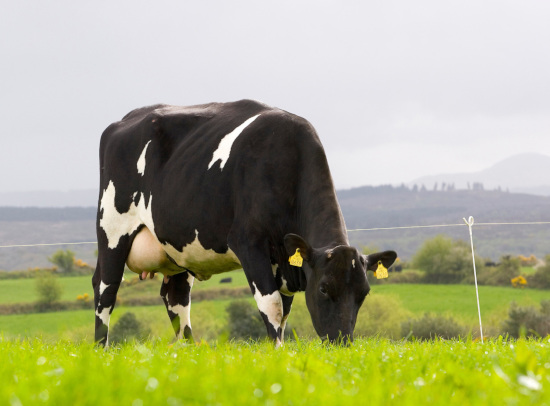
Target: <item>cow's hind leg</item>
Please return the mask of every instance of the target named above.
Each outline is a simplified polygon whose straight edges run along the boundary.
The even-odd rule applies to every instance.
[[[98,248],[98,260],[95,272],[92,279],[92,283],[94,291],[95,317],[95,341],[101,345],[108,346],[108,336],[110,316],[114,308],[118,291],[123,277],[124,267],[127,254],[127,250],[120,246],[115,249],[108,248],[106,244]]]
[[[178,339],[184,338],[188,340],[193,341],[190,317],[190,294],[194,279],[193,275],[190,272],[186,271],[169,277],[165,276],[161,288],[160,294],[164,302],[177,338]]]

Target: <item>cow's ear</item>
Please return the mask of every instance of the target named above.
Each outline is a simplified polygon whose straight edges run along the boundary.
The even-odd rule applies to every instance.
[[[364,257],[366,261],[367,270],[373,271],[373,272],[377,270],[379,261],[381,261],[385,268],[389,268],[393,264],[397,257],[397,253],[393,251],[386,251],[382,252],[371,254]]]
[[[306,261],[310,260],[312,256],[312,249],[303,238],[296,234],[286,234],[284,240],[285,248],[289,257],[294,255],[298,249],[302,258]]]

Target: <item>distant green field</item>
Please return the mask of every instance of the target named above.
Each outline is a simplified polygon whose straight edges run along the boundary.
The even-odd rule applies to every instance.
[[[382,317],[397,317],[392,321],[394,330],[398,331],[403,317],[412,316],[420,316],[427,312],[451,316],[475,331],[478,327],[477,308],[474,287],[465,285],[380,285],[374,287],[361,310],[358,325],[379,317],[374,313],[378,307],[389,306]],[[7,337],[42,337],[50,339],[63,338],[75,340],[84,339],[91,340],[93,335],[94,312],[90,309],[71,311],[18,315],[0,316],[0,332]],[[480,301],[482,318],[486,335],[492,332],[498,335],[498,327],[507,316],[510,302],[515,301],[521,305],[532,305],[538,307],[541,300],[550,300],[550,291],[481,286],[480,291]],[[213,300],[192,302],[191,318],[195,338],[212,340],[216,338],[227,322],[227,314],[225,309],[232,300]],[[134,307],[120,306],[116,307],[111,320],[112,327],[123,313],[130,311],[151,328],[153,337],[172,338],[173,334],[164,305]],[[290,328],[295,328],[309,336],[315,336],[307,310],[303,294],[297,294],[289,321]],[[252,295],[246,299],[254,304]]]
[[[0,334],[7,338],[26,337],[43,337],[44,339],[55,340],[62,338],[74,340],[83,340],[92,341],[94,332],[94,313],[92,309],[83,310],[0,316]],[[218,330],[226,323],[227,317],[225,309],[230,302],[229,300],[217,300],[192,303],[192,325],[195,319],[200,327],[193,332],[197,338],[213,339]],[[110,323],[112,327],[124,313],[129,312],[136,314],[137,318],[151,328],[153,337],[173,338],[174,334],[165,307],[161,306],[141,306],[133,307],[117,306],[113,312]]]
[[[36,279],[12,279],[10,280],[0,280],[0,304],[11,303],[32,302],[37,300],[38,296],[36,292]],[[195,280],[193,288],[194,291],[198,290],[228,288],[246,286],[248,285],[245,275],[242,271],[234,271],[228,273],[215,275],[207,281],[201,281]],[[91,282],[92,276],[87,276],[67,277],[57,278],[63,289],[61,300],[66,301],[76,300],[76,296],[87,293],[92,297],[93,291]],[[152,280],[140,281],[133,286],[123,287],[119,290],[119,294],[123,297],[152,296],[159,297],[161,282],[160,276]],[[229,277],[233,280],[229,283],[220,284],[220,279]],[[126,274],[128,279],[138,276],[132,273]]]
[[[400,323],[411,316],[421,316],[427,312],[451,316],[475,332],[478,328],[478,317],[474,285],[385,284],[373,286],[359,315],[358,326],[367,325],[377,319],[388,319],[384,330],[373,328],[363,330],[362,334],[371,335],[392,331],[389,336],[396,337],[400,328]],[[86,339],[91,340],[93,333],[93,309],[50,313],[0,316],[0,332],[7,337],[40,337],[55,339],[61,337],[73,340]],[[519,289],[505,287],[479,286],[481,312],[485,333],[497,335],[502,321],[507,318],[510,303],[514,301],[520,305],[539,306],[541,300],[550,300],[550,290]],[[195,338],[216,339],[227,322],[226,308],[230,300],[193,301],[191,315]],[[128,311],[133,312],[151,328],[153,337],[169,338],[173,336],[166,312],[159,299],[159,306],[131,307],[119,306],[115,309],[111,322],[112,327],[121,315]],[[0,280],[0,303],[31,302],[36,300],[35,280],[31,279]],[[194,283],[194,291],[247,286],[246,279],[242,271],[213,276],[211,280]],[[315,336],[305,304],[304,294],[298,293],[289,321],[289,326],[308,336]],[[62,300],[76,301],[76,296],[83,293],[93,296],[90,276],[58,278],[64,289]],[[161,283],[160,277],[153,280],[139,281],[134,285],[121,288],[119,295],[123,298],[146,296],[158,297]],[[220,284],[219,279],[232,276],[232,283]],[[253,303],[251,295],[246,299]]]
[[[36,290],[36,283],[37,279],[12,279],[10,280],[0,280],[0,304],[9,303],[13,303],[32,302],[37,300],[38,296]],[[77,295],[87,293],[93,297],[93,291],[91,281],[91,276],[80,276],[76,277],[69,277],[57,278],[63,289],[62,300],[76,300]]]
[[[403,307],[416,314],[422,314],[426,312],[431,312],[441,314],[449,314],[469,323],[477,322],[478,317],[475,287],[471,285],[386,284],[372,287],[371,295],[388,295],[398,298]],[[534,305],[538,306],[541,300],[550,300],[550,290],[520,289],[509,287],[479,286],[479,297],[482,319],[495,313],[500,314],[506,314],[512,300],[521,305]]]
[[[143,345],[132,343],[114,347],[106,351],[85,343],[64,342],[46,343],[40,340],[9,341],[0,339],[0,381],[0,405],[93,405],[116,403],[122,405],[277,405],[433,405],[550,405],[550,340],[510,340],[496,339],[483,343],[467,340],[463,341],[397,342],[378,338],[356,340],[351,347],[325,347],[319,340],[288,342],[281,348],[275,349],[271,343],[229,342],[220,341],[211,345],[171,345],[165,340],[152,341]]]

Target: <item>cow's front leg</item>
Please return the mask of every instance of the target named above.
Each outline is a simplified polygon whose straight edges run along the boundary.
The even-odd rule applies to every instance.
[[[164,302],[170,319],[176,335],[176,339],[184,338],[188,340],[193,341],[190,317],[190,309],[191,305],[190,294],[194,279],[193,275],[190,272],[186,271],[172,276],[165,276],[161,288],[160,294]]]
[[[251,239],[244,239],[243,245],[234,244],[237,248],[233,249],[240,261],[255,299],[262,318],[266,326],[268,335],[275,343],[276,347],[280,346],[282,342],[282,334],[283,302],[273,273],[267,243],[264,248],[262,244],[256,245],[250,243]]]
[[[283,317],[283,302],[280,292],[274,287],[270,287],[268,281],[262,280],[263,278],[258,279],[252,279],[252,291],[262,318],[263,319],[267,329],[268,336],[275,341],[276,347],[280,346],[283,341],[283,331],[284,327],[282,323]]]

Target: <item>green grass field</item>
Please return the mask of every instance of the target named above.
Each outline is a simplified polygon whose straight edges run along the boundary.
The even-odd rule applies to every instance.
[[[367,324],[373,319],[387,319],[384,331],[379,332],[394,338],[399,334],[400,323],[407,317],[420,316],[427,312],[451,316],[475,332],[479,329],[475,290],[472,285],[439,285],[388,284],[374,286],[360,313],[358,325]],[[93,333],[93,310],[77,310],[64,312],[0,316],[0,332],[7,337],[43,337],[47,339],[65,338],[75,340],[86,339],[91,340]],[[479,286],[482,320],[486,327],[486,335],[499,335],[499,324],[506,318],[510,304],[513,300],[520,305],[538,306],[541,300],[550,300],[550,291],[504,287]],[[171,328],[166,313],[159,296],[160,282],[158,278],[154,280],[139,281],[134,285],[121,288],[119,295],[123,298],[146,296],[158,298],[159,306],[135,307],[118,306],[113,313],[112,326],[126,311],[131,311],[148,325],[152,326],[153,336],[168,338],[172,336]],[[229,300],[199,301],[192,303],[192,322],[196,338],[215,339],[227,321],[226,307]],[[0,303],[31,302],[37,299],[34,279],[0,280]],[[247,282],[242,271],[213,276],[211,280],[195,283],[193,291],[246,286]],[[304,302],[303,294],[297,294],[289,322],[291,327],[308,336],[315,336]],[[58,278],[63,288],[62,300],[75,301],[77,295],[85,293],[93,295],[89,276]],[[219,279],[232,276],[232,283],[220,284]],[[376,334],[378,330],[368,327],[363,334]],[[375,313],[378,308],[382,308],[383,315]],[[253,301],[250,294],[249,301]]]
[[[36,301],[38,298],[35,287],[36,283],[36,279],[14,279],[10,280],[0,280],[0,304],[12,303],[31,302]],[[208,281],[200,281],[196,280],[193,287],[194,292],[198,290],[228,288],[247,286],[246,278],[243,272],[236,271],[223,274],[215,275]],[[93,291],[91,281],[92,275],[87,276],[65,277],[57,279],[62,287],[63,291],[61,300],[65,301],[76,300],[76,296],[86,293],[93,297]],[[122,297],[151,296],[159,297],[161,283],[160,276],[153,280],[141,281],[132,286],[121,288],[119,292]],[[220,279],[229,277],[233,280],[229,283],[220,284]],[[129,271],[125,276],[128,280],[137,276]]]
[[[451,315],[467,323],[477,323],[478,317],[475,287],[470,285],[386,284],[388,285],[379,285],[372,288],[372,295],[386,295],[395,297],[400,301],[403,307],[418,315],[428,312]],[[479,286],[479,297],[482,318],[506,314],[512,301],[524,306],[531,305],[538,306],[541,300],[550,300],[550,290],[522,289],[507,287]]]
[[[432,285],[388,284],[374,286],[359,315],[357,329],[370,338],[357,337],[351,347],[324,346],[315,336],[302,294],[297,294],[288,326],[296,329],[299,339],[288,341],[278,350],[269,342],[230,341],[224,331],[227,321],[226,308],[230,300],[195,301],[192,305],[192,324],[197,344],[173,343],[173,332],[164,306],[117,306],[110,321],[112,327],[125,312],[131,311],[152,330],[151,338],[143,344],[134,342],[113,346],[106,351],[93,347],[94,313],[92,309],[20,315],[0,316],[0,405],[55,404],[95,405],[115,403],[125,405],[278,405],[339,404],[409,405],[430,404],[455,405],[550,405],[550,337],[537,340],[509,340],[495,335],[484,343],[468,339],[443,341],[413,342],[383,338],[386,333],[395,338],[402,318],[420,316],[426,312],[448,315],[469,326],[474,333],[477,326],[476,290],[470,285]],[[511,300],[523,305],[538,305],[541,300],[550,300],[550,291],[481,286],[479,291],[484,328],[497,333],[496,327],[506,316]],[[33,279],[0,281],[0,303],[28,302],[36,300]],[[64,288],[63,300],[76,300],[77,294],[92,293],[90,276],[58,279]],[[195,284],[195,290],[246,286],[243,273],[235,272]],[[125,297],[144,295],[158,296],[160,280],[153,280],[120,289]],[[233,276],[232,284],[218,284],[222,276]],[[255,303],[251,295],[246,300]]]
[[[38,300],[38,295],[36,291],[36,279],[30,278],[25,279],[0,280],[0,304],[13,303],[32,302]],[[93,296],[93,291],[91,283],[91,276],[80,276],[76,277],[66,277],[57,279],[63,290],[61,300],[76,300],[76,295],[87,293]]]
[[[277,350],[270,343],[218,342],[213,345],[171,345],[162,340],[140,344],[130,343],[103,351],[87,343],[61,342],[50,344],[40,340],[18,341],[0,340],[0,381],[0,404],[13,405],[94,405],[103,404],[140,405],[395,405],[401,406],[430,404],[443,405],[550,405],[550,339],[508,341],[499,339],[482,343],[472,341],[394,342],[384,339],[357,339],[351,347],[324,347],[319,340],[288,342]]]

